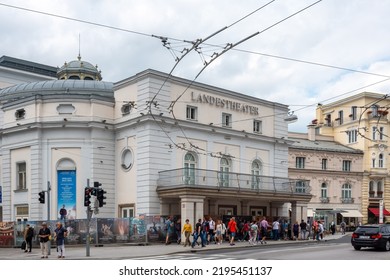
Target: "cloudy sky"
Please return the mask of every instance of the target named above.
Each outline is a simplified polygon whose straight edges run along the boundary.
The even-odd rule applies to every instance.
[[[69,0],[65,1],[49,0],[32,1],[22,0],[0,0],[0,56],[5,55],[53,66],[61,66],[64,62],[76,59],[79,52],[79,35],[81,39],[80,48],[82,59],[99,66],[104,80],[114,82],[124,79],[148,68],[166,72],[170,72],[175,64],[175,58],[181,57],[185,48],[190,48],[195,40],[204,39],[225,27],[228,27],[201,44],[198,52],[192,51],[181,60],[172,74],[192,81],[201,70],[205,62],[209,63],[196,81],[231,90],[252,96],[289,105],[291,110],[299,117],[299,121],[289,126],[290,131],[306,131],[306,126],[314,118],[316,103],[328,103],[364,91],[388,93],[390,84],[390,38],[389,34],[390,20],[390,1],[378,0],[325,0],[321,1],[313,0],[247,0],[243,1],[227,0],[145,0],[141,1],[129,0]],[[166,43],[169,49],[164,46],[160,38],[167,38]],[[226,47],[244,40],[231,49]],[[212,61],[214,53],[221,54]]]

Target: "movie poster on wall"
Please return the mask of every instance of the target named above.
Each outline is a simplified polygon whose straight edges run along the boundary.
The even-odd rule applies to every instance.
[[[115,241],[114,228],[114,220],[116,219],[110,218],[104,218],[100,219],[101,218],[97,219],[98,239],[98,243],[114,243]]]
[[[76,219],[76,170],[62,170],[58,172],[58,185],[57,214],[57,218],[64,220]]]

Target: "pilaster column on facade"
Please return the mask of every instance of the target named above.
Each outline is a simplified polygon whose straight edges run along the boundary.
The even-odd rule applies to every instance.
[[[171,211],[170,200],[168,199],[160,198],[160,212],[162,216],[167,216],[171,215]]]
[[[184,196],[180,196],[181,202],[180,200],[181,208],[181,225],[183,226],[185,223],[186,219],[188,219],[194,231],[195,227],[195,226],[198,219],[203,219],[204,215],[204,205],[205,197],[201,196],[187,195],[182,195]],[[185,237],[182,233],[182,242],[184,242],[185,238]]]
[[[389,210],[390,206],[390,177],[386,177],[385,180],[383,188],[383,208]],[[389,222],[389,217],[386,217],[385,215],[385,221],[383,222]]]
[[[369,180],[370,182],[369,174],[364,174],[363,177],[361,189],[361,212],[363,216],[362,219],[362,223],[365,224],[368,222],[368,218],[369,198]]]
[[[308,204],[307,202],[295,201],[293,202],[291,202],[291,225],[295,223],[297,220],[299,224],[301,221],[302,220],[307,221],[307,208]]]
[[[238,214],[244,216],[249,216],[249,209],[248,204],[249,206],[249,201],[245,200],[241,200],[240,203],[240,207],[239,211],[242,212]]]
[[[273,202],[271,203],[270,204],[270,208],[268,216],[272,217],[273,218],[278,218],[284,216],[285,212],[284,214],[283,208],[285,203],[283,202]]]
[[[217,200],[213,199],[209,199],[208,202],[208,208],[207,206],[208,210],[207,213],[204,214],[207,214],[213,217],[216,216],[217,212],[218,212],[217,209]]]

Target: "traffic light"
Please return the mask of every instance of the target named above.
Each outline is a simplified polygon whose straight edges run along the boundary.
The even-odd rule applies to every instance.
[[[97,198],[99,205],[99,207],[104,207],[102,206],[106,204],[106,202],[103,202],[105,201],[103,200],[107,198],[103,195],[107,192],[102,189],[97,189]]]
[[[99,188],[102,184],[99,182],[94,182],[94,188]]]
[[[92,192],[91,188],[87,187],[85,188],[84,201],[84,206],[88,207],[91,203],[90,199],[91,197],[91,192]]]
[[[44,204],[45,202],[45,193],[46,192],[42,191],[40,192],[39,193],[39,202]]]

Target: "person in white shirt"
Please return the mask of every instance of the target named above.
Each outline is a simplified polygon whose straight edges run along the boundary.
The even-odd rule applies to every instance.
[[[275,220],[272,225],[272,229],[273,237],[274,240],[279,240],[279,228],[280,224],[279,224],[278,220]]]
[[[211,217],[209,219],[209,228],[208,239],[208,243],[214,241],[215,241],[216,244],[215,238],[214,236],[215,234],[215,223]]]

